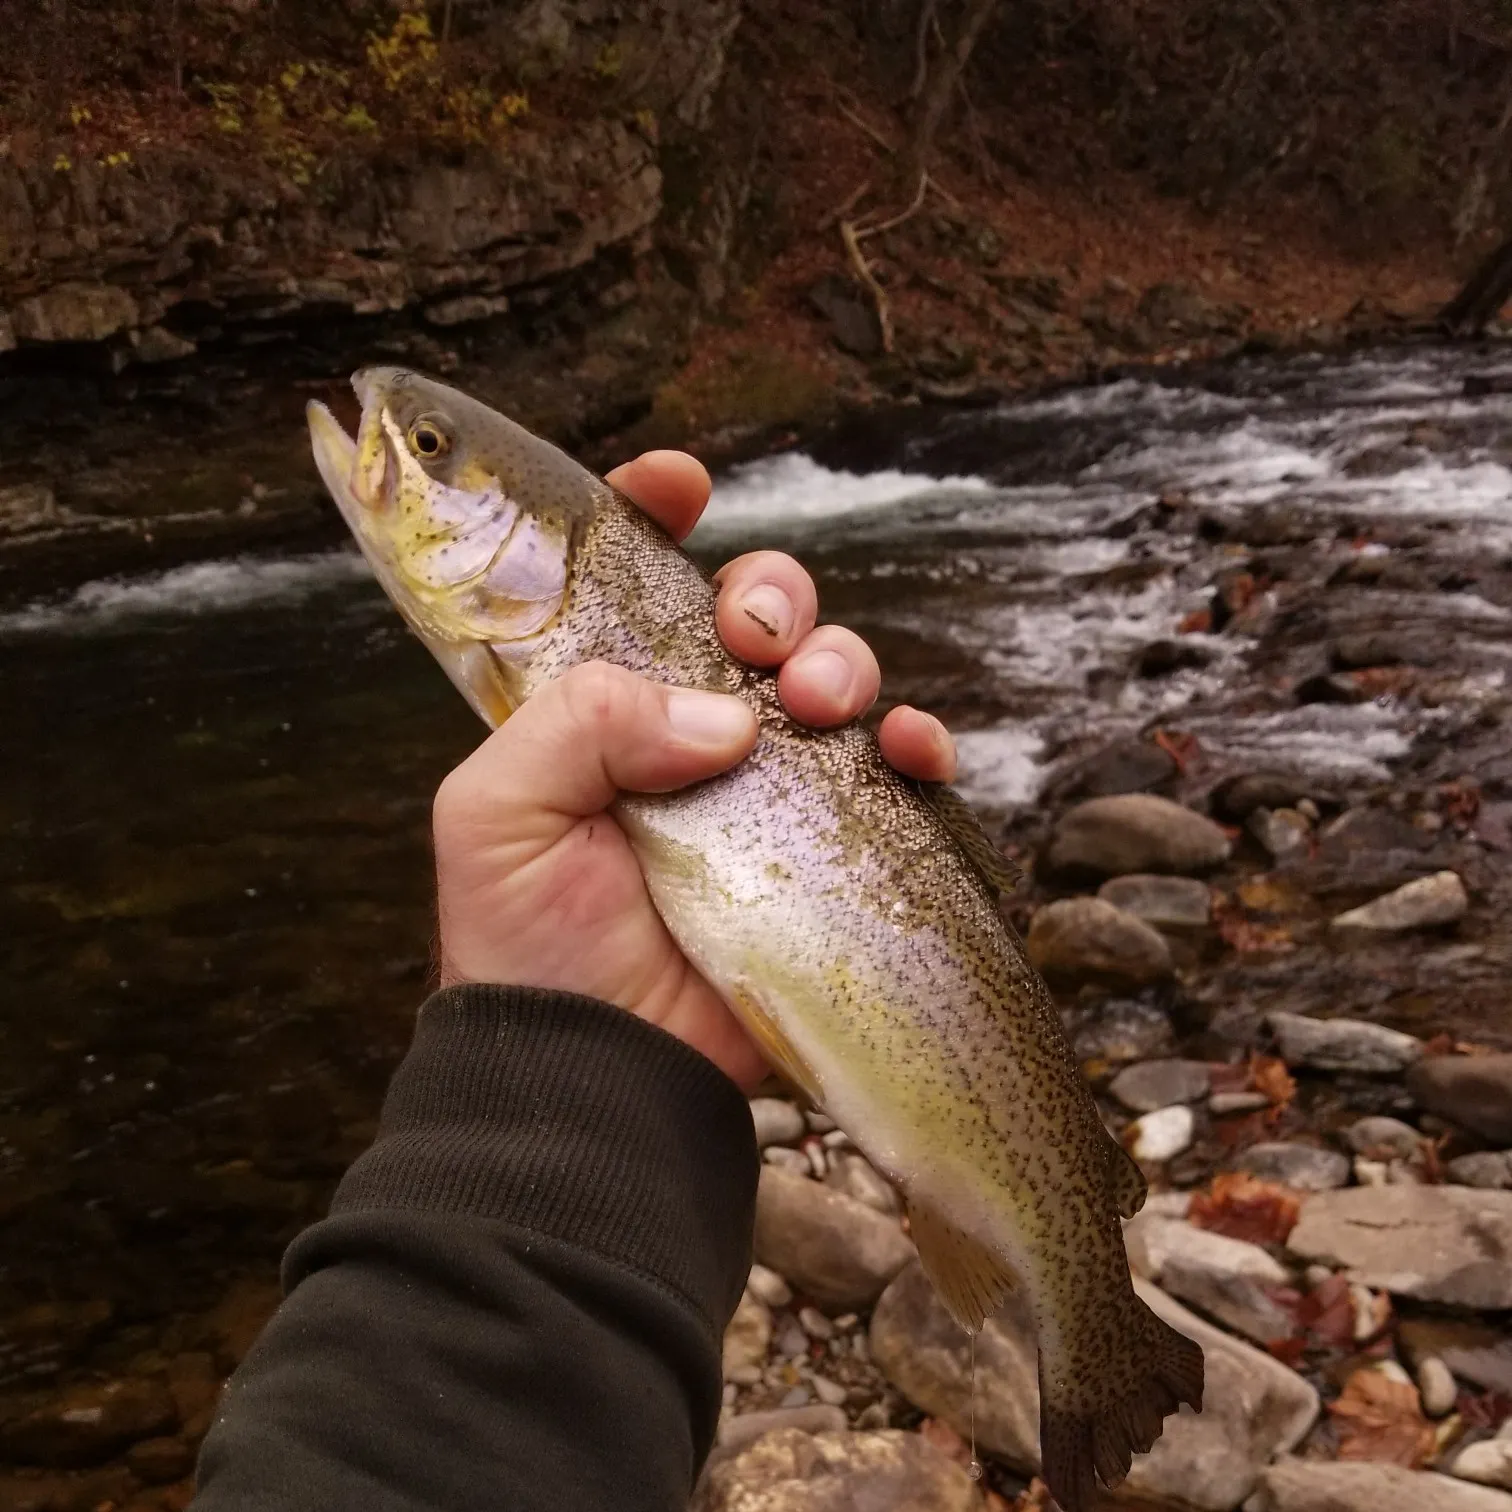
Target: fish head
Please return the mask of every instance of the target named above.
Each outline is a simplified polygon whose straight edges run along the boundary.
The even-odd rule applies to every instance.
[[[313,401],[307,408],[315,460],[328,489],[389,596],[478,708],[477,690],[464,687],[456,669],[459,659],[475,663],[470,648],[484,648],[497,660],[520,662],[537,650],[570,597],[574,551],[589,520],[613,495],[609,486],[557,448],[492,409],[455,389],[398,367],[373,367],[359,371],[351,381],[363,409],[355,438],[347,435],[326,407]]]

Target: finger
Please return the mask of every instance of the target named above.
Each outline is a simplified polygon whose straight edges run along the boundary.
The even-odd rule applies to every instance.
[[[676,540],[682,540],[692,529],[709,501],[712,486],[709,474],[701,462],[683,451],[656,450],[645,453],[607,473],[607,480],[627,495],[646,513],[658,522]]]
[[[767,667],[780,665],[813,628],[817,615],[817,594],[810,575],[792,558],[776,551],[759,551],[737,558],[715,574],[720,589],[715,613],[720,636],[727,648],[738,658],[754,666]]]
[[[495,734],[447,777],[437,795],[435,820],[438,837],[450,825],[474,832],[480,824],[507,840],[537,839],[607,807],[619,791],[664,792],[716,774],[745,756],[756,742],[757,723],[753,712],[733,696],[663,686],[606,663],[589,663],[574,668],[533,695]]]
[[[788,712],[799,722],[821,728],[845,723],[865,712],[877,698],[880,686],[880,668],[869,647],[855,633],[838,626],[820,626],[806,637],[778,674],[779,693]]]
[[[932,715],[911,707],[901,705],[889,711],[879,726],[878,735],[884,759],[902,774],[922,781],[949,782],[954,780],[957,770],[957,757],[954,741],[942,723]]]

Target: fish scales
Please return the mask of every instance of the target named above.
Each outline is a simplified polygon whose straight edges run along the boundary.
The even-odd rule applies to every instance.
[[[534,436],[442,385],[382,370],[356,379],[365,417],[356,447],[312,413],[322,471],[389,592],[480,711],[512,707],[576,664],[601,659],[671,684],[736,694],[757,713],[760,733],[751,756],[727,773],[668,795],[621,795],[615,806],[668,930],[780,1067],[819,1103],[904,1193],[924,1266],[963,1327],[976,1328],[1011,1284],[1025,1289],[1039,1339],[1044,1475],[1062,1505],[1075,1512],[1091,1503],[1095,1475],[1115,1484],[1181,1401],[1201,1405],[1201,1351],[1145,1309],[1132,1291],[1119,1220],[1143,1200],[1143,1178],[1105,1129],[1065,1041],[1054,1004],[1000,910],[997,891],[926,794],[888,767],[872,734],[858,727],[816,733],[789,718],[772,675],[736,662],[717,635],[714,585],[659,527],[613,489]],[[503,506],[534,522],[523,579],[563,585],[545,629],[510,601],[510,533],[497,527]],[[504,537],[480,575],[459,500],[488,498],[490,479],[501,506],[479,515],[472,536]],[[404,447],[421,423],[446,427],[450,471],[427,467]],[[434,564],[455,544],[470,574],[450,588]],[[381,443],[386,508],[364,507],[359,482],[377,476]],[[541,544],[559,540],[564,571],[542,571]],[[532,632],[492,640],[492,627],[519,623]],[[406,563],[423,548],[427,572],[419,585]]]

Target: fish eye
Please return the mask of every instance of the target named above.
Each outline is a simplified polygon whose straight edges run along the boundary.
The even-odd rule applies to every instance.
[[[411,427],[408,434],[408,442],[413,452],[418,456],[425,459],[432,459],[440,456],[450,447],[449,439],[436,423],[428,419],[422,419],[415,422]]]

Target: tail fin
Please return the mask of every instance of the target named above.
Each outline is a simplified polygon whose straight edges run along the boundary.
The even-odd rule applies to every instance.
[[[1130,1469],[1133,1454],[1148,1451],[1160,1435],[1164,1418],[1185,1403],[1200,1412],[1204,1385],[1204,1357],[1201,1347],[1163,1322],[1140,1301],[1133,1302],[1140,1315],[1138,1329],[1131,1332],[1129,1354],[1121,1367],[1110,1359],[1106,1375],[1099,1380],[1047,1380],[1043,1353],[1040,1369],[1042,1477],[1064,1512],[1089,1512],[1095,1496],[1095,1477],[1110,1489],[1122,1481]]]

